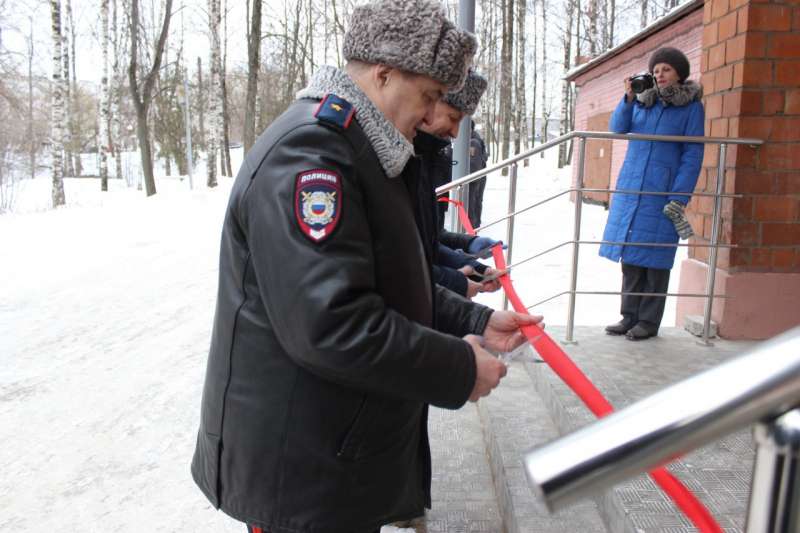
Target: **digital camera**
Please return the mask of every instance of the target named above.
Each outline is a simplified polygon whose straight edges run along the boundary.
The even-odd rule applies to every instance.
[[[630,78],[631,88],[636,94],[640,94],[646,90],[655,87],[655,82],[654,77],[649,73],[643,73],[638,75],[637,75]]]

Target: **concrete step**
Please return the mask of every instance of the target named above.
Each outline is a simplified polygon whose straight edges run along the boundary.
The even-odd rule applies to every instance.
[[[503,379],[500,387],[478,403],[493,473],[495,486],[500,502],[500,508],[507,532],[607,532],[594,501],[586,501],[552,515],[547,510],[528,485],[521,460],[524,453],[558,437],[558,432],[545,404],[536,391],[532,379],[521,364],[510,365],[508,376]]]
[[[729,341],[714,338],[714,347],[701,347],[696,344],[696,338],[680,328],[662,328],[658,337],[646,341],[632,342],[624,338],[605,335],[601,328],[579,327],[574,332],[579,344],[562,346],[566,352],[617,410],[660,390],[668,385],[687,378],[742,352],[755,343],[747,341]],[[667,469],[680,479],[707,507],[726,532],[743,531],[754,457],[753,433],[748,429],[701,448],[670,464]],[[595,501],[609,531],[630,533],[641,532],[692,532],[697,530],[659,487],[648,476],[640,476],[597,495]],[[525,363],[526,367],[560,435],[567,434],[594,421],[595,417],[573,392],[546,365]],[[556,340],[564,337],[564,328],[550,327],[547,332]]]

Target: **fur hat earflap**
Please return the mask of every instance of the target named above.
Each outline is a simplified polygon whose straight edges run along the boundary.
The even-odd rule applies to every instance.
[[[473,115],[488,85],[487,79],[472,69],[471,67],[468,72],[466,80],[463,87],[460,91],[448,93],[442,101],[467,116]]]
[[[448,18],[443,4],[434,0],[373,0],[368,4],[362,5],[354,9],[343,43],[343,55],[348,61],[353,59],[375,64],[383,64],[409,72],[425,75],[446,85],[449,91],[459,91],[462,87],[470,64],[477,48],[477,41],[473,34],[455,26]]]
[[[681,83],[685,82],[690,74],[690,64],[688,59],[683,52],[676,48],[666,47],[658,50],[650,57],[648,64],[648,71],[652,74],[656,65],[660,63],[665,63],[673,67],[678,75]]]

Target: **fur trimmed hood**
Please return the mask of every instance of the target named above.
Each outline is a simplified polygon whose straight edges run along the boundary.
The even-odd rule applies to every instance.
[[[703,96],[703,88],[701,84],[693,80],[689,80],[682,84],[674,84],[661,88],[660,91],[654,87],[646,90],[637,96],[638,102],[646,108],[651,108],[660,100],[663,106],[672,105],[678,107],[682,107],[687,105],[692,102],[701,100]]]
[[[378,109],[357,84],[344,72],[332,66],[325,65],[319,68],[313,75],[307,87],[296,94],[298,99],[310,98],[321,99],[328,93],[336,94],[352,103],[355,109],[355,115],[377,155],[383,169],[389,178],[393,178],[399,176],[414,151],[413,146]]]

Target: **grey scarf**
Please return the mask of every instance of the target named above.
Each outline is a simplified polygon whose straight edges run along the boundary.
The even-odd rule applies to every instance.
[[[659,97],[659,91],[655,88],[647,89],[636,97],[642,105],[647,108],[653,107],[659,99],[664,107],[669,104],[678,107],[683,107],[694,101],[702,100],[703,92],[702,84],[692,80],[688,80],[683,84],[674,84],[660,88],[660,98]]]
[[[405,138],[377,108],[358,85],[344,72],[334,67],[325,65],[318,69],[312,77],[307,87],[296,94],[298,99],[311,98],[320,99],[329,93],[334,93],[352,103],[355,109],[355,115],[377,155],[381,165],[388,177],[393,178],[400,175],[408,160],[413,154],[413,145],[409,142]]]

